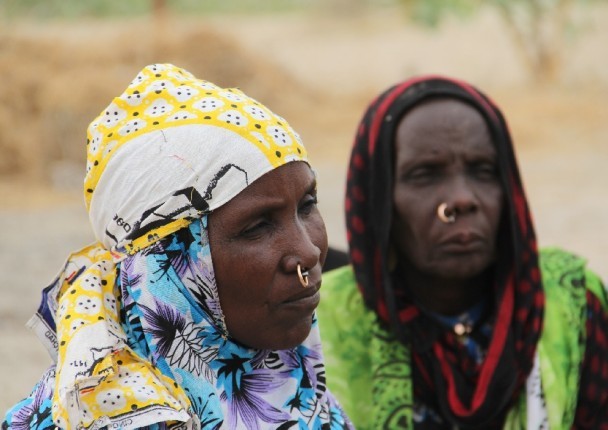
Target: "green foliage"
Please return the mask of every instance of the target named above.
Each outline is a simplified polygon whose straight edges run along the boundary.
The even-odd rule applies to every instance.
[[[74,19],[84,17],[119,17],[144,15],[150,13],[153,4],[153,0],[4,0],[0,0],[0,18],[9,18],[22,17],[42,19]],[[259,13],[292,10],[304,7],[311,2],[303,0],[167,0],[167,7],[174,13],[202,14],[231,13]]]
[[[46,18],[51,16],[60,14],[69,17],[74,15],[79,15],[81,6],[77,5],[71,5],[68,7],[67,2],[64,3],[59,0],[38,1],[34,0],[5,0],[0,3],[0,11],[4,17],[9,18],[20,16],[26,16],[34,18]],[[92,7],[88,3],[85,7]]]
[[[555,80],[567,54],[566,45],[574,39],[575,33],[583,28],[578,22],[573,9],[578,6],[588,6],[594,2],[603,2],[607,0],[397,0],[403,7],[407,16],[413,21],[431,27],[437,27],[447,15],[467,17],[483,7],[493,8],[504,22],[504,28],[508,33],[523,62],[533,78],[538,81],[550,81]]]
[[[405,8],[407,14],[413,21],[433,28],[437,27],[446,16],[457,16],[462,18],[471,16],[480,5],[482,0],[399,0],[400,4]]]
[[[534,9],[545,9],[554,7],[560,0],[399,0],[400,4],[405,7],[408,15],[412,20],[421,24],[435,28],[440,24],[442,19],[449,16],[455,16],[461,18],[469,18],[483,6],[489,6],[512,10],[520,10],[527,13]]]
[[[175,0],[168,3],[178,12],[206,13],[204,14],[217,13],[256,13],[275,12],[292,10],[300,8],[309,3],[305,0],[266,0],[262,1],[256,0]]]
[[[124,15],[128,16],[137,15],[149,10],[150,0],[109,1],[105,0],[89,0],[85,1],[63,0],[0,0],[0,14],[7,18],[18,17],[41,18],[39,19],[52,18],[74,18],[92,16],[101,16]]]
[[[565,3],[561,0],[396,0],[405,10],[409,18],[420,24],[434,28],[438,26],[445,17],[450,16],[454,16],[462,18],[469,18],[483,6],[495,7],[499,9],[512,11],[520,16],[527,16],[539,12],[543,14],[560,7],[560,3]],[[584,6],[594,2],[601,2],[607,0],[574,0],[572,3],[580,4]]]

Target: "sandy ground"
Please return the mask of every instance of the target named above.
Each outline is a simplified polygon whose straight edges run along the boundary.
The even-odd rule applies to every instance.
[[[342,199],[348,151],[356,123],[369,99],[390,84],[411,74],[428,73],[449,74],[472,81],[492,95],[505,112],[514,135],[520,162],[541,245],[559,245],[587,257],[591,267],[608,281],[608,106],[608,55],[600,55],[608,44],[608,11],[605,7],[593,16],[594,29],[579,45],[564,73],[564,85],[540,89],[526,85],[525,75],[505,34],[499,30],[496,17],[486,13],[473,23],[449,22],[441,32],[435,33],[409,27],[394,13],[343,17],[339,19],[323,16],[240,17],[209,19],[196,24],[223,32],[249,53],[287,71],[301,87],[322,94],[316,106],[294,104],[286,117],[302,134],[320,178],[320,206],[326,220],[331,244],[345,247],[342,213]],[[0,393],[0,413],[26,393],[50,361],[46,352],[24,325],[37,306],[41,288],[51,281],[70,251],[85,245],[92,240],[80,192],[80,167],[71,161],[54,163],[49,181],[45,184],[0,180],[0,328],[0,379],[3,383]],[[276,97],[290,99],[290,88],[278,87]]]

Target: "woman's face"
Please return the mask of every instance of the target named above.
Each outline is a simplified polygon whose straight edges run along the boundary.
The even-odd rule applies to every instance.
[[[285,349],[297,346],[308,336],[311,328],[313,312],[319,303],[321,280],[321,268],[327,253],[327,237],[324,223],[317,207],[316,180],[309,166],[303,162],[293,162],[280,167],[262,176],[225,205],[211,213],[209,217],[209,234],[211,251],[221,304],[228,330],[231,336],[247,346],[258,349]],[[309,285],[306,289],[300,284],[297,272],[297,263],[309,271]]]
[[[466,280],[479,274],[493,262],[495,255],[497,232],[503,207],[503,192],[499,179],[497,156],[488,127],[480,113],[463,102],[451,99],[439,99],[423,103],[411,110],[401,119],[396,132],[394,190],[393,194],[394,218],[392,227],[393,239],[402,256],[408,259],[410,264],[421,273],[445,280]],[[444,223],[437,217],[437,207],[444,202],[456,213],[456,222]]]

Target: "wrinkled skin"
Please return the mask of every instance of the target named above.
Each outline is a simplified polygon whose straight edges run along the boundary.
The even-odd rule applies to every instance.
[[[495,259],[497,234],[504,203],[504,195],[499,179],[496,151],[487,125],[480,113],[466,103],[452,99],[439,99],[424,102],[415,107],[402,118],[397,128],[395,140],[395,170],[393,196],[394,214],[392,229],[394,243],[406,269],[408,283],[420,300],[430,308],[443,313],[455,313],[473,304],[487,287],[482,278]],[[445,202],[456,217],[455,223],[443,223],[436,214],[438,206]]]
[[[211,251],[221,304],[229,334],[240,343],[256,349],[285,349],[295,347],[307,337],[311,329],[313,313],[320,300],[321,269],[327,254],[327,237],[324,223],[317,207],[316,180],[309,166],[303,162],[293,162],[280,167],[262,176],[230,201],[209,215],[209,234]],[[303,288],[297,274],[297,263],[309,271],[309,287]]]

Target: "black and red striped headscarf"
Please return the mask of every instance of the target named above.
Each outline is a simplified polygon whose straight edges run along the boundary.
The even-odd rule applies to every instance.
[[[543,320],[544,298],[539,269],[535,233],[521,181],[508,127],[499,109],[483,94],[469,84],[446,78],[431,76],[407,81],[386,90],[370,105],[360,123],[351,157],[348,175],[346,201],[346,218],[350,255],[359,287],[366,303],[401,341],[411,346],[414,393],[417,399],[435,408],[453,424],[465,428],[499,428],[513,400],[520,392],[531,370]],[[390,231],[393,213],[392,200],[395,132],[401,118],[417,104],[431,98],[452,98],[460,100],[479,111],[486,121],[496,148],[501,182],[506,200],[498,233],[499,248],[494,269],[493,296],[493,331],[486,358],[481,365],[475,365],[453,333],[442,329],[409,298],[406,285],[389,270]]]

